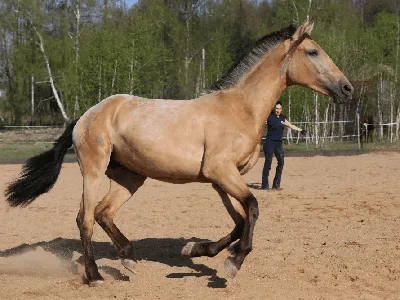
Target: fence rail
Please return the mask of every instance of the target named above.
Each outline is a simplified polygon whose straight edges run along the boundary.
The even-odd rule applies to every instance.
[[[312,121],[307,121],[291,122],[292,124],[301,125],[309,125],[305,126],[311,129],[309,134],[306,136],[301,136],[299,132],[297,135],[292,135],[292,131],[289,129],[283,139],[293,143],[297,140],[297,144],[301,139],[307,143],[313,143],[318,144],[318,139],[324,142],[340,139],[346,139],[357,138],[358,148],[362,148],[362,134],[361,127],[364,125],[367,133],[371,126],[384,128],[382,126],[387,126],[396,127],[396,132],[398,132],[400,127],[400,122],[382,123],[384,124],[374,123],[362,123],[358,121],[360,117],[356,116],[358,120],[347,120],[341,121],[337,120],[331,121],[320,121],[316,122]],[[33,129],[33,130],[48,129],[63,129],[64,125],[55,125],[51,126],[39,125],[24,125],[20,126],[16,125],[0,125],[0,143],[15,144],[51,144],[55,141],[48,141],[49,137],[55,139],[61,132],[48,133],[47,140],[41,140],[39,139],[27,141],[22,141],[20,137],[18,140],[8,140],[5,135],[1,136],[1,132],[8,132],[8,130],[14,131],[14,129],[28,130]],[[333,130],[327,130],[327,125],[333,125],[335,124],[341,124],[343,125],[354,124],[353,130],[353,134],[334,134],[328,135],[328,132],[333,134]],[[319,133],[315,134],[315,127],[324,134]],[[264,136],[261,140],[265,140]]]

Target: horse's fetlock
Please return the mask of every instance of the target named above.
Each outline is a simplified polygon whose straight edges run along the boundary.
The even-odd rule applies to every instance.
[[[214,247],[209,247],[207,253],[209,257],[214,257],[220,252]]]
[[[243,247],[243,251],[246,255],[250,253],[253,249],[254,248],[250,245],[251,246],[247,246]]]
[[[125,257],[127,257],[131,255],[133,251],[133,248],[131,244],[129,244],[123,248],[119,251],[118,252],[118,256],[122,258]]]

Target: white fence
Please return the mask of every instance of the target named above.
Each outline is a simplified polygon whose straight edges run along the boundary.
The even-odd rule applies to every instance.
[[[327,141],[334,141],[353,138],[357,140],[358,148],[361,149],[363,140],[362,139],[368,136],[369,130],[378,128],[380,129],[377,135],[381,138],[383,138],[383,127],[388,126],[388,138],[391,143],[399,140],[400,122],[384,123],[376,123],[372,124],[368,123],[361,123],[358,114],[356,120],[338,121],[327,121],[291,122],[291,123],[308,130],[306,136],[301,136],[300,132],[295,132],[295,136],[293,136],[293,130],[288,127],[286,134],[283,138],[285,140],[289,143],[298,143],[302,140],[308,143],[314,144],[318,147],[320,140],[323,144]],[[353,124],[352,128],[353,134],[344,134],[343,124]],[[338,124],[343,127],[338,128],[341,134],[332,134],[333,129],[332,125],[336,124]],[[328,125],[332,127],[328,130]],[[261,139],[265,140],[265,136]],[[328,132],[332,133],[328,134]]]

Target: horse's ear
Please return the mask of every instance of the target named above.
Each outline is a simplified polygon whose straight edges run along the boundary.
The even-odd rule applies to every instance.
[[[303,23],[296,31],[293,35],[292,37],[292,41],[296,42],[297,41],[301,38],[306,31],[309,26],[309,19],[307,18]],[[311,25],[311,29],[312,31],[313,24]]]
[[[315,24],[313,21],[312,23],[308,25],[305,29],[305,33],[306,33],[311,36],[311,33],[314,27],[314,23]]]
[[[307,18],[296,31],[293,35],[292,37],[292,41],[297,41],[306,33],[309,35],[311,35],[311,31],[312,31],[314,27],[314,23],[313,21],[310,25],[310,20]]]
[[[297,47],[307,36],[308,35],[310,35],[312,30],[313,30],[314,23],[310,24],[308,17],[303,23],[296,31],[291,38],[289,50],[287,52],[280,72],[281,76],[286,73],[288,65],[289,65],[291,58]]]

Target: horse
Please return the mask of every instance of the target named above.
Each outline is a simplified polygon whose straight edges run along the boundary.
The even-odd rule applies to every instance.
[[[214,256],[230,246],[230,254],[225,261],[224,268],[228,277],[234,278],[252,249],[253,233],[259,215],[258,202],[241,176],[247,172],[257,163],[260,151],[259,143],[267,117],[284,89],[292,85],[300,85],[331,97],[336,104],[350,101],[354,89],[351,84],[326,53],[310,36],[314,25],[307,18],[298,28],[290,26],[261,38],[237,63],[228,73],[197,98],[189,100],[177,100],[147,99],[130,95],[114,95],[105,99],[88,110],[77,120],[72,121],[55,143],[52,149],[28,160],[24,166],[19,178],[9,184],[6,190],[7,200],[10,206],[26,206],[40,195],[49,191],[57,180],[66,150],[73,145],[83,179],[83,194],[76,221],[80,232],[87,280],[90,287],[101,285],[104,281],[95,262],[92,243],[93,227],[95,220],[108,235],[115,246],[122,265],[133,272],[136,262],[133,255],[132,244],[113,222],[114,215],[123,204],[130,199],[148,178],[176,184],[194,182],[211,183],[218,194],[235,224],[231,232],[217,241],[190,242],[183,247],[181,254],[187,257]],[[101,176],[105,173],[110,180],[110,190],[97,205],[97,195]]]

